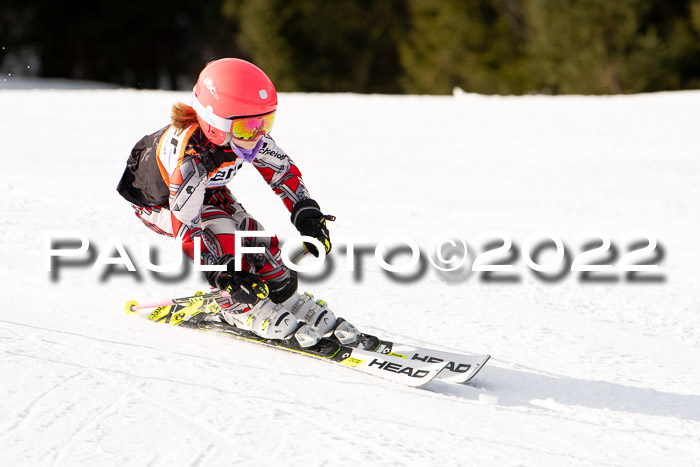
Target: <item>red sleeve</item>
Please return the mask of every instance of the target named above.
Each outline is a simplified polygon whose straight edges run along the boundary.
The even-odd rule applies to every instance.
[[[253,164],[268,184],[273,190],[282,200],[286,207],[291,212],[294,205],[299,201],[310,197],[302,178],[302,174],[295,164],[288,155],[277,146],[271,138],[265,137],[264,143],[254,161]]]

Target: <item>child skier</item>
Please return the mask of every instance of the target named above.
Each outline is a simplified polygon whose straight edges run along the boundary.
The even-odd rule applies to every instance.
[[[288,339],[294,336],[302,347],[314,346],[321,337],[334,333],[344,344],[356,341],[358,331],[344,320],[337,320],[323,301],[314,302],[310,294],[297,294],[297,274],[282,264],[278,237],[245,237],[242,245],[264,248],[264,253],[243,255],[241,271],[236,271],[234,264],[234,232],[239,231],[258,231],[264,229],[238,202],[226,186],[245,163],[253,164],[291,213],[291,221],[300,233],[318,240],[328,254],[332,250],[326,219],[317,202],[311,199],[297,167],[269,135],[277,108],[276,90],[267,75],[255,65],[240,59],[227,58],[211,62],[203,69],[193,90],[191,106],[181,103],[173,104],[171,124],[141,139],[133,148],[117,190],[133,207],[137,216],[148,227],[159,234],[174,237],[182,242],[184,252],[194,261],[194,241],[202,241],[202,264],[225,266],[225,271],[206,272],[206,277],[213,290],[225,290],[231,297],[217,300],[224,320],[230,324],[249,330],[264,338]],[[304,245],[312,254],[319,255],[312,243]]]

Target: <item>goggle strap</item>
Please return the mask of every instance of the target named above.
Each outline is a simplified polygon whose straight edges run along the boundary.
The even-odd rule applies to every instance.
[[[192,106],[196,113],[201,117],[209,124],[219,130],[226,133],[230,132],[232,121],[231,119],[226,119],[218,116],[204,107],[193,93],[192,96]]]

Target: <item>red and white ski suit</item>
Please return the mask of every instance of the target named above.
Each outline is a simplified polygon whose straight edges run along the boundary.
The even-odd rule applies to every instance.
[[[238,202],[226,186],[244,163],[230,148],[213,145],[195,124],[181,131],[171,125],[141,139],[131,152],[126,169],[118,187],[120,194],[131,203],[141,221],[152,230],[160,234],[175,237],[182,241],[184,252],[192,259],[195,238],[201,237],[203,256],[209,255],[209,261],[225,254],[234,254],[234,232],[264,229]],[[300,172],[286,153],[268,136],[264,136],[263,143],[252,164],[282,201],[290,212],[298,201],[310,198]],[[277,236],[269,238],[262,237],[243,239],[244,246],[261,246],[265,248],[265,254],[244,255],[243,268],[260,276],[270,288],[288,286],[292,279],[296,290],[296,277],[281,261]]]

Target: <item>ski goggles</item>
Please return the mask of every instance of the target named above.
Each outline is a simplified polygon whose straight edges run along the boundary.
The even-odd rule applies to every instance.
[[[197,114],[209,124],[222,132],[229,133],[232,138],[240,140],[250,140],[255,138],[261,134],[269,134],[273,125],[275,119],[276,111],[261,115],[244,117],[238,117],[224,118],[220,117],[202,105],[197,98],[193,94],[192,106]]]
[[[242,140],[249,140],[254,138],[261,134],[269,134],[274,123],[276,111],[264,115],[238,118],[231,119],[230,133],[232,138]]]

